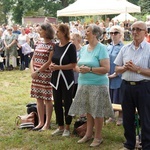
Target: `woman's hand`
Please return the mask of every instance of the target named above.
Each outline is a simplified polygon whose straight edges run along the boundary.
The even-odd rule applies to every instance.
[[[7,51],[10,47],[8,44],[6,47]]]
[[[117,75],[118,74],[114,73],[110,75],[108,75],[109,80],[110,79],[117,77]]]
[[[54,64],[56,63],[51,63],[49,67],[50,70],[53,71],[58,70],[58,65]]]
[[[82,65],[82,66],[79,67],[79,73],[84,73],[82,74],[89,72],[90,72],[90,67]]]
[[[34,79],[36,79],[38,76],[38,72],[37,71],[33,71],[35,72],[31,73],[31,77]]]

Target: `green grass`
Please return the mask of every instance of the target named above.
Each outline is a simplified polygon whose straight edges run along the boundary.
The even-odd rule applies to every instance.
[[[30,102],[36,102],[36,100],[30,98],[30,88],[31,82],[30,71],[23,71],[16,70],[12,71],[8,71],[0,72],[0,150],[85,150],[92,149],[88,147],[92,141],[84,144],[77,144],[79,137],[72,136],[69,138],[65,138],[60,136],[54,137],[51,136],[51,132],[57,128],[55,121],[55,115],[53,112],[52,125],[52,129],[44,132],[38,132],[26,130],[17,129],[15,123],[15,119],[17,115],[22,115],[26,114],[26,104]],[[118,150],[123,147],[122,143],[124,142],[123,131],[123,127],[121,126],[119,127],[112,123],[104,126],[102,131],[104,140],[103,144],[100,145],[100,147],[94,149],[109,150]],[[71,131],[73,128],[73,124],[72,122]],[[73,118],[73,122],[76,120]]]

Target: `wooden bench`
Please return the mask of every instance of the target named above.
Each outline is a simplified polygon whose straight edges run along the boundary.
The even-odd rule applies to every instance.
[[[112,104],[112,107],[114,111],[122,111],[122,108],[120,104]]]

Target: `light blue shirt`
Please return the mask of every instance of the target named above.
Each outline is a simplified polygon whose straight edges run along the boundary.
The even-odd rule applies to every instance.
[[[125,63],[131,60],[132,60],[133,63],[138,66],[142,68],[149,69],[150,69],[150,44],[144,40],[142,41],[138,49],[136,50],[135,51],[135,47],[133,43],[132,41],[132,43],[125,46],[121,49],[114,62],[116,65],[121,66],[125,65]],[[127,71],[122,74],[122,79],[126,80],[127,81],[138,81],[146,79],[146,80],[150,80],[150,77],[139,74],[134,72],[128,71]]]
[[[109,75],[113,74],[115,72],[115,68],[116,64],[115,66],[114,61],[119,52],[123,46],[123,44],[124,43],[120,42],[116,45],[113,45],[111,42],[110,46],[109,44],[107,48],[110,59],[110,68]],[[121,75],[118,75],[117,77],[110,79],[109,80],[109,88],[111,89],[115,89],[120,88],[121,82],[122,82]]]
[[[79,57],[78,66],[80,66],[84,65],[90,67],[100,67],[100,60],[104,59],[109,58],[108,53],[106,49],[106,46],[100,43],[98,43],[95,47],[93,51],[88,51],[88,45],[83,46],[81,50],[80,49]],[[78,84],[81,85],[108,85],[109,81],[108,82],[108,78],[106,74],[103,74],[101,75],[88,72],[89,73],[81,74],[83,73],[79,73]]]

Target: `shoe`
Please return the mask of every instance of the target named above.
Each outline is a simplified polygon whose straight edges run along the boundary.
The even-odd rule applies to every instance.
[[[41,132],[46,131],[50,129],[51,128],[45,129],[47,128],[44,129],[42,128],[38,131]]]
[[[29,70],[29,68],[25,68],[25,71]]]
[[[111,118],[110,118],[104,122],[107,124],[110,123],[115,122],[115,119]]]
[[[90,137],[85,136],[76,143],[80,144],[85,143],[92,139],[92,137],[88,138]]]
[[[124,149],[122,150],[131,150],[129,149],[124,147]]]
[[[31,129],[33,130],[31,131],[37,131],[41,130],[43,126],[40,127]]]
[[[95,137],[93,141],[90,145],[90,147],[96,147],[100,145],[103,141],[103,139],[98,140],[100,139],[95,139]]]
[[[51,135],[53,136],[62,135],[64,131],[65,130],[56,129]]]
[[[119,126],[123,124],[123,122],[122,118],[118,118],[117,122],[116,123],[117,126]]]
[[[70,131],[65,129],[62,135],[64,137],[66,137],[70,136]]]

